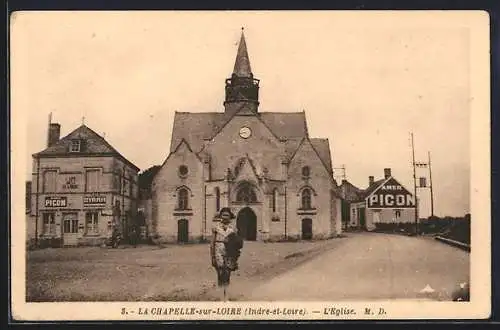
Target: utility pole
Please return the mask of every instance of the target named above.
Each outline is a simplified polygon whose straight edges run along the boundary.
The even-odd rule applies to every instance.
[[[431,166],[431,162],[430,151],[428,151],[428,157],[429,175],[430,186],[431,204],[431,217],[434,217],[434,205],[433,188],[432,175]]]
[[[341,167],[337,167],[333,168],[334,172],[336,170],[341,170],[342,172],[342,174],[338,175],[334,175],[334,177],[339,177],[343,180],[347,179],[346,178],[346,170],[345,165],[344,163]]]
[[[430,191],[430,199],[431,213],[431,217],[435,216],[434,215],[434,203],[433,190],[432,175],[431,164],[430,151],[428,151],[428,158],[427,162],[417,162],[416,161],[415,166],[419,168],[428,168],[429,172],[429,184],[428,186],[424,178],[420,178],[420,185],[416,187],[418,188],[423,189],[429,189]]]
[[[418,204],[417,191],[416,178],[415,159],[414,142],[413,131],[411,134],[412,160],[413,174],[414,190],[414,194],[415,214],[414,212],[415,219],[414,217],[415,223],[415,232],[417,236],[418,234]]]
[[[341,204],[341,218],[343,229],[346,229],[348,225],[348,219],[350,216],[349,207],[350,203],[346,201],[346,191],[344,186],[341,190],[341,195],[342,199]],[[345,164],[344,164],[340,167],[332,168],[335,170],[341,170],[343,174],[334,176],[334,180],[336,178],[341,178],[341,186],[344,180],[346,180],[346,171]]]

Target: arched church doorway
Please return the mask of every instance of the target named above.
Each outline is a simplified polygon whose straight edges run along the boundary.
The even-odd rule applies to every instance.
[[[312,238],[312,220],[308,218],[302,220],[302,239],[307,240],[311,240]]]
[[[188,242],[188,220],[184,219],[180,219],[182,220],[178,220],[178,232],[177,239],[179,243],[184,243]]]
[[[237,227],[239,235],[245,240],[254,241],[256,240],[257,232],[257,219],[255,214],[250,207],[246,207],[239,211],[237,218]]]

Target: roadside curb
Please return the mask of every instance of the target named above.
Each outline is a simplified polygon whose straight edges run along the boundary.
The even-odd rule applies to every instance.
[[[468,252],[470,252],[471,248],[469,244],[467,244],[457,241],[442,237],[443,236],[436,236],[435,239],[446,244],[457,247]]]

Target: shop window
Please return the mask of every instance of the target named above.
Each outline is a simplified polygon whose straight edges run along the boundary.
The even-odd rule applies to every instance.
[[[55,214],[53,213],[44,213],[43,216],[43,235],[55,235],[56,233]]]
[[[78,233],[78,220],[76,216],[77,215],[70,214],[66,214],[63,223],[63,229],[65,234],[72,233]]]
[[[311,196],[311,190],[307,188],[304,188],[301,195],[302,209],[306,210],[311,209],[312,209]]]
[[[395,216],[396,220],[399,220],[401,217],[401,210],[395,210]]]
[[[99,190],[99,185],[100,171],[96,169],[94,170],[87,170],[86,173],[86,192],[98,192]]]
[[[43,177],[43,192],[47,192],[48,193],[52,192],[56,192],[56,179],[57,171],[53,170],[48,170],[44,172]]]
[[[177,193],[178,201],[178,209],[181,210],[187,210],[189,207],[189,193],[188,189],[184,188],[180,188]]]
[[[99,216],[98,212],[87,212],[86,215],[86,220],[85,225],[86,223],[85,233],[90,235],[99,233],[98,222]]]

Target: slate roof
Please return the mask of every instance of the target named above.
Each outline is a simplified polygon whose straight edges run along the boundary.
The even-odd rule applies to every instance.
[[[366,189],[363,191],[362,198],[364,199],[367,197],[383,183],[388,179],[385,179],[385,178],[376,181]]]
[[[203,148],[203,140],[212,138],[224,125],[231,117],[231,115],[220,112],[193,113],[187,112],[175,112],[170,151],[173,152],[183,138],[185,139],[194,152],[198,153]]]
[[[363,197],[364,190],[359,188],[355,186],[347,180],[343,180],[341,186],[341,187],[344,191],[344,199],[347,201],[352,202],[356,202],[363,199],[362,195]]]
[[[307,130],[306,123],[305,112],[262,112],[258,114],[263,122],[269,127],[274,134],[280,138],[284,138],[288,139],[293,138],[301,138],[307,135]]]
[[[303,137],[299,137],[301,138],[291,138],[286,140],[285,145],[285,153],[288,161],[289,160],[294,156],[295,152],[300,145],[303,139]]]
[[[329,143],[328,139],[322,138],[310,138],[310,140],[313,146],[316,150],[319,155],[319,156],[323,161],[327,167],[330,172],[332,173],[333,169],[332,168],[331,155],[330,150]]]
[[[209,139],[215,136],[232,117],[232,115],[224,112],[175,112],[170,151],[172,151],[180,142],[184,138],[195,152],[199,152],[203,146],[203,139]],[[299,140],[307,134],[304,112],[262,112],[257,115],[263,122],[277,137],[282,138],[291,139],[298,138]]]
[[[211,139],[232,119],[233,115],[223,112],[175,112],[170,151],[173,152],[183,138],[197,155],[202,150],[205,139]],[[305,112],[262,112],[257,115],[268,128],[279,138],[285,139],[285,154],[288,159],[293,156],[303,138],[308,135],[307,130]],[[310,138],[311,143],[330,172],[332,172],[331,154],[328,139],[318,138]]]
[[[139,168],[129,161],[114,148],[101,136],[85,125],[82,125],[74,130],[51,146],[37,153],[33,154],[34,157],[45,157],[68,156],[75,156],[76,154],[69,151],[72,139],[77,139],[82,140],[81,151],[77,155],[108,155],[118,157],[134,168],[139,172]]]
[[[369,195],[383,184],[387,179],[384,178],[373,182],[374,183],[365,189],[361,189],[355,186],[346,180],[342,182],[342,185],[346,187],[345,189],[346,193],[345,200],[352,202],[360,202],[365,200]]]

